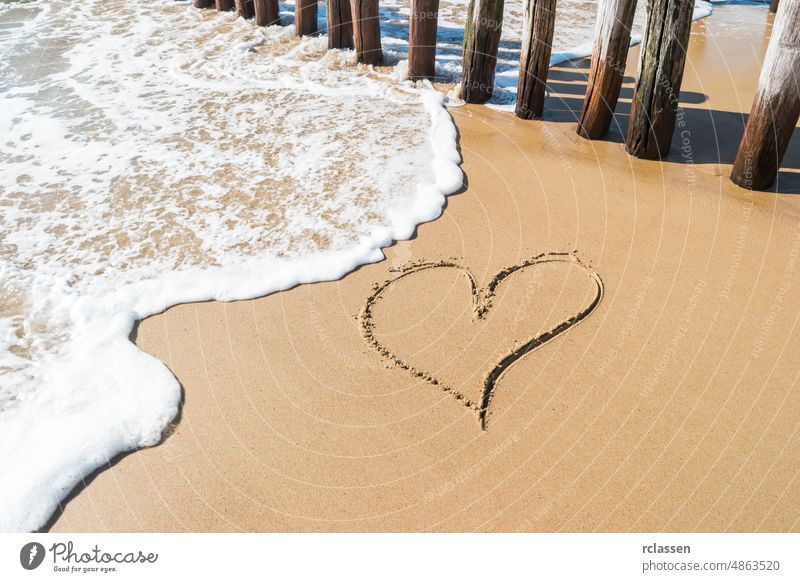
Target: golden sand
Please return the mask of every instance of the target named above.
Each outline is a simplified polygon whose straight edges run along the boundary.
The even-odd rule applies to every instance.
[[[588,65],[584,62],[552,70],[546,122],[524,122],[478,105],[454,109],[467,181],[464,191],[451,197],[443,217],[419,228],[415,239],[389,247],[386,261],[358,269],[340,281],[302,286],[253,301],[183,305],[140,323],[136,343],[166,363],[184,386],[182,414],[160,446],[126,455],[69,500],[51,531],[800,531],[800,332],[797,328],[800,297],[800,221],[792,195],[800,193],[800,146],[797,131],[775,194],[740,191],[726,179],[754,92],[769,26],[746,7],[722,8],[712,18],[694,23],[674,152],[664,164],[628,158],[621,144],[638,50],[632,50],[616,127],[605,141],[587,142],[574,133]],[[509,354],[517,353],[492,386],[485,431],[479,421],[487,379]],[[598,297],[593,277],[601,279],[604,295],[585,316],[560,330]],[[568,253],[568,261],[522,264],[546,253]],[[527,354],[518,348],[555,329]]]

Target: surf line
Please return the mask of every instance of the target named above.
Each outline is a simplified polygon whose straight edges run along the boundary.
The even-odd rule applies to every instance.
[[[392,268],[390,272],[399,273],[381,284],[374,284],[372,293],[367,299],[359,315],[363,339],[381,356],[400,368],[449,394],[462,405],[477,413],[481,430],[487,431],[491,404],[495,389],[502,376],[513,364],[541,346],[580,323],[594,311],[604,297],[604,284],[598,273],[588,267],[577,255],[577,251],[567,252],[552,251],[539,254],[521,263],[507,267],[492,277],[485,290],[480,290],[474,277],[468,268],[452,260],[411,263],[398,269]],[[479,402],[474,402],[462,392],[436,378],[430,373],[415,367],[392,352],[376,338],[372,310],[389,287],[407,276],[430,269],[447,268],[457,269],[465,275],[470,285],[475,320],[484,320],[490,311],[499,285],[515,273],[533,267],[549,263],[567,263],[582,269],[594,286],[594,295],[589,303],[581,310],[549,330],[534,336],[502,358],[486,376]]]

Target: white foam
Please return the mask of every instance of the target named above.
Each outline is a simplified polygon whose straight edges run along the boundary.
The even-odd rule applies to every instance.
[[[307,282],[337,279],[358,266],[383,259],[381,248],[412,235],[416,225],[440,216],[445,196],[462,185],[455,129],[441,95],[428,88],[414,89],[375,79],[365,68],[345,68],[348,53],[326,55],[325,38],[295,40],[291,27],[258,29],[240,19],[163,0],[129,3],[44,1],[27,3],[25,18],[10,17],[8,4],[0,5],[0,19],[19,21],[0,42],[0,70],[12,83],[0,89],[0,161],[3,165],[0,225],[0,435],[0,531],[25,531],[41,527],[72,487],[120,452],[157,443],[179,404],[179,384],[165,365],[136,348],[128,339],[135,321],[182,302],[252,298]]]

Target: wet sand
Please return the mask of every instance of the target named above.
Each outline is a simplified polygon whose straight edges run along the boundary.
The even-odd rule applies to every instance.
[[[136,331],[136,344],[165,362],[184,386],[183,410],[161,445],[125,456],[89,479],[51,523],[54,531],[800,531],[800,311],[800,205],[800,132],[796,132],[775,193],[748,193],[726,179],[752,98],[768,31],[764,8],[718,7],[713,17],[694,23],[673,152],[664,164],[629,158],[621,145],[638,50],[632,50],[616,126],[605,141],[587,142],[574,133],[585,85],[586,61],[553,69],[545,122],[525,122],[478,105],[451,110],[459,130],[466,184],[437,221],[420,226],[415,238],[386,249],[387,260],[359,269],[339,281],[302,286],[253,301],[183,305],[143,321]],[[495,379],[487,398],[487,376]]]

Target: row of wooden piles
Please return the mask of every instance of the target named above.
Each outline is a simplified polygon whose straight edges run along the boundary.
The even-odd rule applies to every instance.
[[[732,170],[731,181],[746,189],[767,189],[773,184],[800,114],[800,0],[771,0],[770,12],[776,12],[772,35],[759,79],[758,88]],[[648,0],[648,8],[625,145],[628,154],[645,159],[663,159],[670,151],[679,105],[679,97],[692,21],[694,0]],[[577,128],[578,134],[587,139],[601,139],[610,129],[623,81],[637,0],[600,0],[596,33],[585,97]],[[489,101],[494,90],[497,55],[502,30],[503,0],[470,0],[464,34],[462,79],[459,88],[460,97],[469,104]],[[543,116],[556,13],[556,0],[525,0],[525,18],[515,112],[523,119],[539,119]],[[379,64],[383,61],[378,0],[327,0],[328,48],[353,48],[360,63]],[[409,78],[414,80],[434,77],[439,0],[411,0],[409,43]],[[256,24],[265,26],[279,23],[278,0],[194,0],[194,6],[236,11],[245,18],[255,17]],[[296,0],[295,19],[298,36],[317,33],[317,0]]]
[[[381,43],[378,7],[378,0],[327,0],[327,23],[328,43],[329,49],[355,49],[358,61],[367,64],[380,64],[383,59]],[[258,26],[280,25],[278,0],[192,0],[196,8],[215,8],[220,11],[234,11],[243,18],[253,18]],[[295,26],[298,36],[315,35],[318,31],[318,0],[295,0]],[[436,24],[434,22],[432,47],[425,47],[435,57]],[[429,75],[421,75],[417,78],[434,75],[432,69]]]

